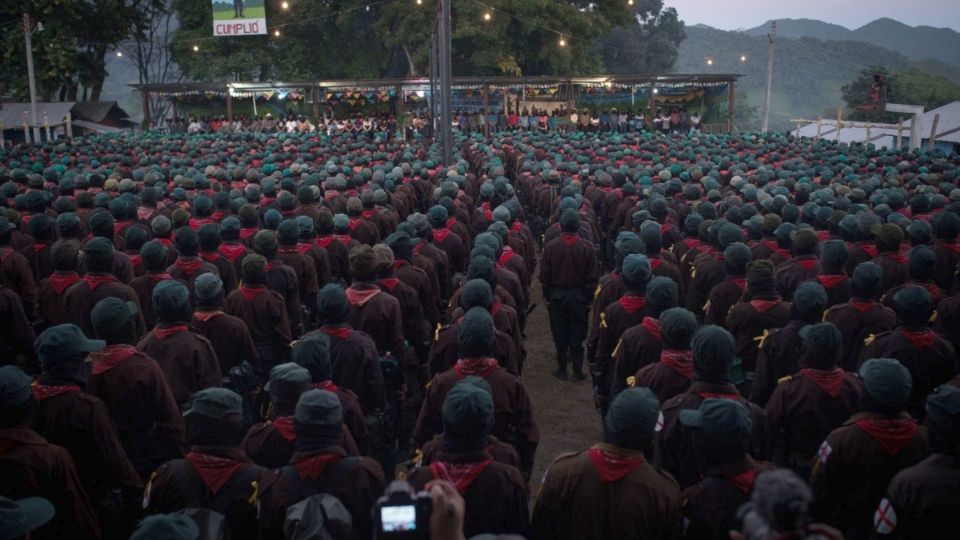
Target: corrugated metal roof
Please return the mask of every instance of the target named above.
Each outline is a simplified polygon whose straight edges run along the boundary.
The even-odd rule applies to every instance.
[[[2,123],[5,129],[9,129],[13,126],[19,126],[23,124],[25,120],[29,123],[30,115],[30,103],[10,103],[4,102],[0,111],[0,123]],[[57,124],[62,122],[67,113],[71,111],[76,102],[37,102],[37,118],[38,124],[43,125],[44,121],[44,114],[46,114],[48,121],[51,125]]]

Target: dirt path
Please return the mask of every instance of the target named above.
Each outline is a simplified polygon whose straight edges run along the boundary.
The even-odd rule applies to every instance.
[[[531,481],[531,493],[533,498],[538,493],[544,470],[559,453],[584,450],[599,440],[602,434],[602,427],[600,417],[593,407],[592,388],[589,379],[578,383],[559,381],[549,374],[555,367],[555,352],[550,332],[547,310],[542,297],[539,280],[535,277],[532,284],[531,299],[538,306],[528,319],[526,345],[528,353],[522,379],[531,399],[540,434],[540,440]]]

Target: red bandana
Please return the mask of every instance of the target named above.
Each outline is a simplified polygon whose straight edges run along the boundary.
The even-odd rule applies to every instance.
[[[189,330],[187,325],[177,325],[161,328],[154,328],[153,333],[156,339],[160,340],[164,340],[177,333]]]
[[[441,229],[435,229],[431,232],[435,243],[439,244],[444,242],[449,235],[451,231],[448,229],[445,228]]]
[[[209,490],[215,495],[244,463],[230,459],[196,452],[188,452],[185,457],[186,461],[193,467]]]
[[[747,282],[745,277],[732,277],[728,280],[733,283],[742,291],[746,290]]]
[[[349,235],[334,235],[334,238],[339,242],[345,246],[349,247],[349,246],[353,240],[351,236]]]
[[[355,305],[363,306],[371,299],[382,291],[378,288],[365,289],[359,290],[352,287],[346,289],[345,293],[349,303]]]
[[[656,271],[659,267],[664,262],[662,258],[657,257],[653,258],[654,257],[650,258],[651,267],[652,271]]]
[[[494,358],[483,358],[481,359],[459,359],[455,365],[454,368],[459,378],[464,378],[467,376],[478,376],[485,379],[491,372],[495,370],[498,365],[498,361]]]
[[[938,245],[943,247],[953,252],[953,253],[960,254],[960,243],[954,243],[943,242],[938,244]]]
[[[44,242],[33,242],[32,247],[35,252],[39,252],[47,248],[48,244]]]
[[[756,299],[749,302],[752,307],[757,311],[761,313],[765,313],[767,311],[780,304],[782,300],[766,300]]]
[[[271,425],[287,442],[292,442],[296,439],[296,435],[293,418],[292,416],[288,416],[284,417],[278,417],[271,421]]]
[[[764,240],[762,243],[765,247],[774,253],[778,254],[784,257],[789,259],[791,256],[790,250],[782,248],[777,244],[776,240]]]
[[[464,494],[469,487],[484,470],[492,463],[493,459],[487,459],[478,463],[455,463],[433,462],[429,466],[434,479],[445,480],[453,483],[459,493]]]
[[[349,218],[348,223],[348,229],[351,231],[355,230],[356,228],[360,226],[360,224],[364,222],[364,220],[360,218]]]
[[[657,340],[661,339],[660,327],[660,323],[659,319],[647,316],[642,319],[641,326],[645,329]]]
[[[132,265],[135,269],[141,267],[143,261],[143,257],[139,254],[127,254],[130,260]]]
[[[900,333],[904,337],[912,344],[914,348],[921,349],[930,347],[935,341],[936,336],[935,333],[929,330],[919,331],[913,331],[901,330]]]
[[[294,465],[301,479],[306,479],[315,480],[321,476],[327,465],[339,461],[343,457],[336,454],[322,454],[313,456],[294,462]]]
[[[692,238],[688,238],[683,240],[684,244],[687,246],[688,250],[693,249],[699,246],[701,244],[700,243],[699,239]]]
[[[239,235],[241,239],[245,240],[250,237],[259,232],[259,228],[241,228],[240,231],[240,235]]]
[[[158,282],[172,279],[172,276],[168,273],[152,273],[147,275],[152,281]]]
[[[825,289],[831,289],[835,287],[840,283],[847,278],[846,274],[836,274],[832,275],[828,274],[822,274],[817,276],[817,279]]]
[[[220,254],[217,252],[201,252],[199,255],[201,259],[213,263],[217,261],[220,257]]]
[[[331,380],[327,380],[322,382],[313,384],[313,389],[317,389],[335,393],[338,389],[338,386]]]
[[[876,307],[877,303],[871,300],[866,301],[850,301],[849,305],[861,313],[865,313],[871,310]]]
[[[856,426],[862,429],[874,438],[892,456],[898,454],[911,441],[917,430],[917,425],[913,419],[867,419],[856,422]]]
[[[398,259],[394,261],[393,269],[396,270],[404,266],[411,264],[407,261],[402,259]]]
[[[510,225],[509,231],[512,233],[516,233],[520,232],[523,228],[523,223],[519,221],[516,221]]]
[[[98,375],[108,371],[133,355],[137,352],[136,348],[130,345],[122,344],[118,344],[108,346],[100,351],[92,352],[91,355],[92,362],[91,371],[92,375]]]
[[[752,490],[757,473],[756,469],[752,468],[735,475],[729,476],[727,478],[735,488],[745,495],[748,495]]]
[[[306,243],[301,242],[296,245],[295,249],[297,253],[301,254],[305,254],[306,253],[313,248],[313,246],[307,243]]]
[[[239,288],[240,291],[245,301],[250,301],[254,299],[261,294],[267,290],[266,286],[261,285],[259,286],[243,286]]]
[[[186,259],[182,258],[178,258],[175,263],[174,266],[188,277],[190,277],[200,269],[203,261],[199,258]]]
[[[49,276],[49,283],[57,295],[62,294],[68,287],[81,280],[81,278],[78,274],[71,272],[72,273],[60,274],[53,274]]]
[[[452,217],[449,217],[446,222],[445,224],[446,228],[449,228],[456,224],[457,222],[456,218]]]
[[[383,278],[379,279],[379,283],[385,287],[386,287],[388,291],[393,292],[395,288],[396,288],[400,281],[397,277],[389,277],[387,278]]]
[[[575,233],[563,233],[562,236],[563,240],[568,246],[572,246],[576,243],[578,239],[578,235]]]
[[[809,379],[832,398],[836,398],[841,391],[844,379],[844,371],[840,368],[836,368],[832,370],[820,370],[805,368],[800,370],[801,375]]]
[[[602,482],[607,483],[613,482],[619,480],[628,475],[645,463],[644,457],[638,456],[624,456],[595,447],[588,450],[588,454]]]
[[[321,237],[315,239],[315,244],[323,249],[327,249],[331,243],[336,239],[332,235],[330,236]]]
[[[101,285],[105,283],[109,283],[118,281],[114,276],[110,274],[96,275],[90,275],[88,274],[83,276],[82,280],[86,283],[91,290],[95,290]]]
[[[217,310],[213,311],[198,311],[194,313],[194,318],[202,322],[206,322],[224,313],[222,310]]]
[[[32,386],[33,396],[38,400],[43,400],[67,393],[77,392],[81,391],[80,387],[73,385],[48,385],[36,384]]]
[[[810,270],[816,267],[820,262],[816,259],[802,259],[800,260],[794,261],[801,267],[806,270]]]
[[[674,349],[666,349],[661,352],[660,359],[660,363],[674,370],[688,380],[692,380],[694,373],[692,358],[692,350]]]
[[[243,244],[221,244],[218,250],[228,261],[233,262],[246,253],[247,249]]]
[[[330,336],[339,338],[344,340],[349,338],[352,333],[352,329],[348,326],[340,327],[326,327],[326,326],[319,329],[324,333]]]
[[[188,223],[189,227],[195,231],[199,229],[201,226],[212,223],[212,219],[208,218],[189,218]]]
[[[501,266],[505,266],[515,255],[511,247],[504,247],[501,255],[498,262]]]
[[[361,216],[365,219],[369,220],[375,216],[376,216],[377,212],[375,209],[366,209],[361,212]]]
[[[619,305],[630,314],[633,314],[644,307],[645,303],[645,296],[625,295],[618,300]]]

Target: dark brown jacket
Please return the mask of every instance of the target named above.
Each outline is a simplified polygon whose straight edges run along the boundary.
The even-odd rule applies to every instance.
[[[209,340],[216,354],[220,367],[221,376],[227,376],[231,368],[241,364],[244,359],[255,367],[259,367],[259,356],[252,338],[246,324],[242,319],[219,310],[195,312],[190,325],[196,332]]]
[[[823,316],[824,322],[829,322],[838,328],[843,337],[842,367],[849,371],[855,371],[859,364],[859,360],[865,339],[870,336],[893,330],[896,325],[896,315],[894,311],[873,300],[862,300],[853,298],[847,303],[837,305],[827,309]]]
[[[196,391],[210,387],[220,387],[222,380],[219,363],[210,341],[186,325],[173,325],[166,323],[159,323],[154,329],[141,339],[137,345],[139,351],[152,358],[159,364],[169,383],[175,399],[182,406]]]
[[[955,528],[956,511],[960,506],[960,492],[957,488],[960,483],[960,460],[957,456],[943,453],[934,453],[922,461],[899,472],[890,483],[887,489],[886,498],[881,501],[875,514],[875,526],[880,538],[935,538]],[[878,517],[882,510],[887,528],[881,529]],[[891,524],[894,525],[889,533],[884,534]],[[885,508],[884,502],[890,506]]]
[[[744,371],[753,371],[759,351],[760,339],[767,331],[785,326],[790,321],[791,307],[790,303],[784,302],[778,298],[762,299],[757,298],[749,301],[741,301],[734,305],[727,314],[725,321],[725,326],[735,338],[737,356],[741,359]]]
[[[118,281],[115,277],[104,273],[88,273],[82,280],[69,287],[64,293],[63,302],[66,319],[80,327],[86,336],[90,337],[94,336],[90,315],[93,309],[100,300],[109,297],[115,297],[125,301],[133,302],[140,306],[139,298],[131,287]],[[134,318],[137,336],[143,335],[146,330],[143,317],[139,312]],[[87,283],[92,279],[105,280],[101,283],[93,282]]]

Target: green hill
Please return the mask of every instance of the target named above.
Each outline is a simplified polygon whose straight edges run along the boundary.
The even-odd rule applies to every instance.
[[[838,107],[843,105],[840,88],[854,79],[861,70],[880,65],[894,72],[912,68],[960,81],[960,68],[934,60],[914,61],[899,53],[874,45],[858,41],[828,41],[806,37],[796,38],[778,37],[774,65],[774,84],[771,108],[771,128],[788,129],[794,126],[789,120],[796,117],[815,118],[819,115],[834,117]],[[767,39],[765,35],[755,36],[745,32],[731,32],[701,27],[687,27],[687,39],[682,43],[674,70],[683,73],[697,72],[738,73],[745,75],[737,86],[746,93],[750,105],[762,109],[767,59]],[[746,61],[741,62],[741,56],[746,56]]]

